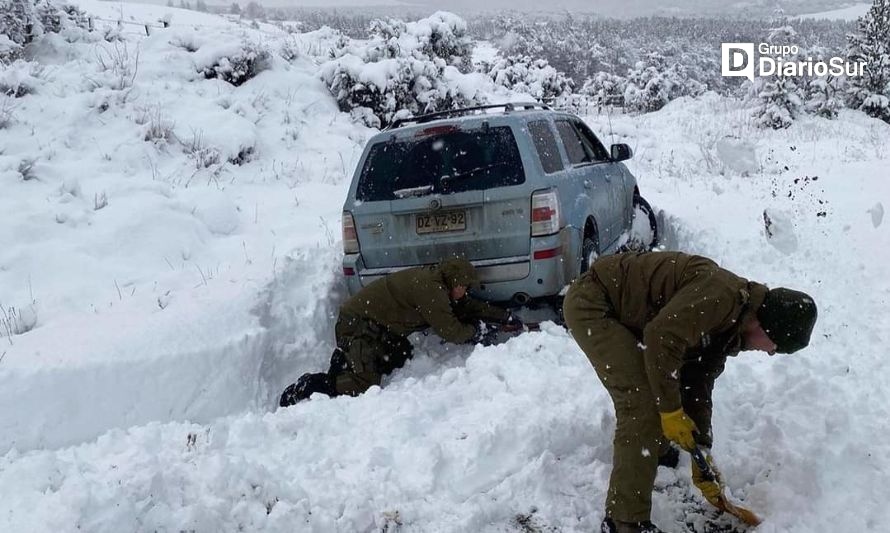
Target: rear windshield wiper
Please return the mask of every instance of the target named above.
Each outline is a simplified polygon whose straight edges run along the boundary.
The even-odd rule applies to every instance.
[[[426,185],[422,186],[396,190],[392,193],[395,198],[401,199],[411,197],[415,197],[424,196],[433,192],[435,186],[431,185]]]
[[[480,172],[500,166],[506,165],[506,162],[497,162],[474,168],[463,172],[442,176],[440,179],[444,186],[448,182],[473,176]]]

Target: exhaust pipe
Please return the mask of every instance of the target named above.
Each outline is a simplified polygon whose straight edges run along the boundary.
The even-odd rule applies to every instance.
[[[529,294],[521,292],[514,294],[513,298],[514,302],[520,305],[526,305],[530,300]]]

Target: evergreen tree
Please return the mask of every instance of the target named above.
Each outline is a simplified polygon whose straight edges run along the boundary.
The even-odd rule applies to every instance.
[[[251,0],[245,7],[242,13],[245,18],[256,20],[261,20],[265,19],[266,15],[265,10],[258,2]]]
[[[241,14],[241,10],[240,6],[237,2],[233,2],[230,7],[229,9],[229,13],[233,15],[239,15]]]
[[[774,79],[768,79],[758,78],[754,85],[754,92],[759,103],[754,113],[755,123],[759,126],[764,128],[781,129],[788,128],[799,115],[801,110],[802,102],[798,94],[798,87],[791,78],[778,76]]]
[[[765,78],[758,78],[752,86],[752,93],[755,98],[757,105],[753,116],[757,125],[764,128],[781,129],[790,127],[795,119],[800,115],[803,109],[802,91],[793,78],[777,73],[775,77]],[[767,39],[770,44],[776,46],[797,44],[799,40],[798,34],[791,26],[786,23],[771,29]],[[782,60],[791,61],[795,58],[786,56]]]
[[[859,33],[848,36],[848,58],[853,61],[866,63],[864,75],[849,78],[847,101],[850,108],[862,110],[872,116],[890,123],[890,0],[875,0],[867,14],[858,20]]]

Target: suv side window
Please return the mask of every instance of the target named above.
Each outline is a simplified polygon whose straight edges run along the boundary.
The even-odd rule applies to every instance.
[[[547,120],[537,120],[528,122],[529,132],[532,138],[541,163],[545,173],[549,174],[563,169],[563,163],[558,148],[555,136],[554,136]]]
[[[578,130],[587,147],[593,152],[596,161],[606,161],[610,159],[610,156],[602,144],[586,124],[580,121],[572,121]]]
[[[565,147],[569,160],[570,164],[575,165],[589,163],[595,161],[594,154],[591,148],[585,142],[575,127],[567,120],[556,120],[557,129]]]

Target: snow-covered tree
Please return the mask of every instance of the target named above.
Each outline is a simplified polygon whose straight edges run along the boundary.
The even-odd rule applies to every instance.
[[[241,9],[240,5],[236,2],[233,2],[229,8],[229,13],[233,15],[240,15],[241,13]]]
[[[484,99],[480,90],[478,81],[461,72],[461,68],[468,63],[472,50],[472,42],[465,34],[465,24],[461,18],[449,13],[439,12],[428,18],[413,22],[374,20],[369,29],[370,37],[367,42],[332,50],[333,59],[322,66],[321,77],[337,100],[342,110],[351,112],[370,126],[382,127],[399,118],[481,103]]]
[[[200,12],[208,12],[208,7],[204,0],[196,0],[195,9]]]
[[[245,6],[241,14],[246,18],[254,20],[261,20],[265,19],[266,15],[265,10],[258,2],[252,0]]]
[[[829,75],[821,76],[812,75],[799,77],[800,94],[803,104],[803,110],[807,113],[831,119],[836,118],[839,109],[843,107],[843,100],[846,78]],[[813,48],[805,51],[800,55],[813,58],[814,62],[822,61],[827,62],[830,58],[830,53],[820,48]]]
[[[774,79],[758,78],[753,86],[753,92],[758,104],[753,114],[755,122],[759,127],[777,129],[782,129],[790,127],[795,119],[800,115],[803,104],[798,94],[798,87],[790,77],[778,77]]]
[[[859,32],[848,37],[848,56],[851,61],[862,61],[866,63],[865,71],[862,76],[849,78],[847,100],[849,107],[862,111],[890,123],[890,0],[874,0],[867,14],[858,20]]]
[[[804,92],[804,110],[809,113],[831,119],[836,118],[839,110],[843,105],[840,88],[841,79],[831,76],[817,77],[807,80]]]
[[[544,59],[533,59],[527,55],[523,56],[499,57],[488,68],[486,73],[495,84],[520,93],[528,94],[538,101],[549,101],[571,92],[573,85],[571,80],[551,66]]]
[[[802,91],[793,78],[777,73],[775,77],[765,78],[757,78],[751,87],[750,93],[757,105],[753,114],[755,124],[762,128],[782,129],[790,127],[794,120],[799,117],[803,109]],[[771,28],[767,41],[773,45],[793,45],[797,35],[794,29],[783,20],[783,24]],[[794,59],[786,56],[784,60],[789,61]]]

